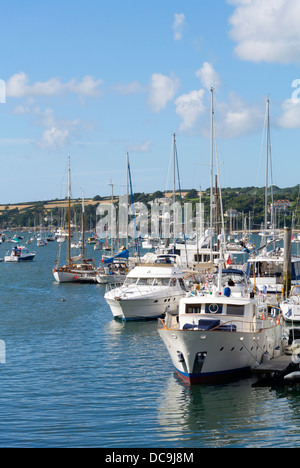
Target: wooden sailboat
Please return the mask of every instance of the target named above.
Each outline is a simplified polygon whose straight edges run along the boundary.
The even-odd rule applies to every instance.
[[[71,180],[70,159],[69,157],[68,166],[68,256],[66,265],[59,266],[59,256],[55,263],[55,266],[53,270],[53,274],[56,281],[60,283],[67,282],[96,282],[96,267],[94,263],[91,259],[85,259],[84,222],[85,222],[84,215],[84,197],[82,204],[82,237],[83,235],[82,244],[83,246],[81,255],[76,258],[72,258],[71,253]]]

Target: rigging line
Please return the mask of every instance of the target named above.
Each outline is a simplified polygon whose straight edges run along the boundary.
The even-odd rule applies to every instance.
[[[223,208],[222,189],[221,185],[220,172],[219,162],[218,151],[217,140],[216,136],[215,119],[213,119],[214,130],[215,146],[216,161],[217,165],[217,169],[219,184],[220,204],[221,217],[222,227],[222,235],[226,234],[225,233],[225,225]],[[224,240],[224,248],[226,251],[226,246],[225,237]]]
[[[182,199],[181,184],[180,176],[179,165],[177,149],[177,145],[175,143],[175,153],[177,169],[178,182],[180,195],[181,208],[182,214],[182,227],[184,239],[187,267],[189,267],[188,260],[187,247],[185,230],[184,211],[183,203]],[[175,246],[175,239],[174,241],[174,248]]]
[[[166,184],[165,193],[169,191],[168,187],[169,181],[169,179],[171,168],[173,157],[173,141],[172,141],[170,153],[169,164],[168,168]]]
[[[253,208],[253,212],[255,211],[257,195],[257,190],[259,186],[259,175],[261,171],[262,157],[262,155],[264,143],[266,129],[267,119],[267,111],[266,111],[264,120],[264,124],[261,138],[260,153],[259,161],[256,179],[256,188],[254,196]]]
[[[241,341],[241,342],[243,345],[243,346],[249,354],[250,354],[253,359],[255,359],[257,365],[261,364],[260,363],[258,360],[257,355],[256,356],[249,350],[244,342],[245,341]],[[256,340],[255,341],[257,345],[256,350],[256,352],[259,346]]]

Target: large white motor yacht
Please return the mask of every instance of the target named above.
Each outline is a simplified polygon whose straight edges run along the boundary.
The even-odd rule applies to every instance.
[[[124,320],[152,319],[164,316],[167,311],[176,312],[180,299],[187,294],[184,279],[184,274],[179,257],[175,255],[156,255],[149,258],[148,262],[135,267],[127,276],[124,285],[106,292],[105,297],[114,317]]]
[[[244,375],[248,373],[265,359],[270,359],[282,353],[281,342],[281,333],[282,329],[280,317],[277,309],[270,308],[267,303],[263,303],[259,297],[255,299],[253,291],[246,294],[246,291],[232,293],[230,287],[223,288],[221,277],[214,291],[198,293],[192,297],[186,297],[180,301],[179,315],[168,312],[159,333],[169,353],[176,371],[182,379],[190,384],[207,382]]]

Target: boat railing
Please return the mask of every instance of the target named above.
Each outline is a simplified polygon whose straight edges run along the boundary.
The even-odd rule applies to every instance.
[[[145,291],[148,294],[156,294],[161,292],[165,295],[171,296],[175,293],[182,292],[183,295],[187,293],[177,285],[176,286],[164,285],[153,285],[149,284],[145,285],[141,285],[137,284],[127,285],[123,283],[119,284],[114,283],[112,284],[107,285],[106,293],[115,289],[119,289],[122,294],[122,297],[130,298],[133,293],[142,297],[145,295]],[[166,306],[172,300],[169,298],[165,298]],[[130,286],[132,288],[129,290]]]
[[[180,323],[179,317],[175,315],[167,314],[164,319],[159,319],[159,323],[162,328],[168,330],[179,332],[184,331],[203,331],[203,333],[208,332],[216,331],[221,332],[225,332],[253,333],[258,333],[262,330],[272,328],[278,323],[278,319],[260,320],[256,320],[249,322],[241,320],[231,320],[219,323],[219,324],[212,328],[202,330],[201,326],[195,323],[191,324],[187,323]]]

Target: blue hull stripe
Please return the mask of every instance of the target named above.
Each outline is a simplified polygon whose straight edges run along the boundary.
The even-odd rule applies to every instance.
[[[211,380],[215,381],[219,379],[224,379],[224,378],[236,375],[248,373],[251,371],[251,367],[243,367],[245,368],[233,369],[224,371],[207,373],[195,374],[191,374],[180,371],[176,368],[175,369],[179,376],[188,381],[193,382],[209,381]]]

